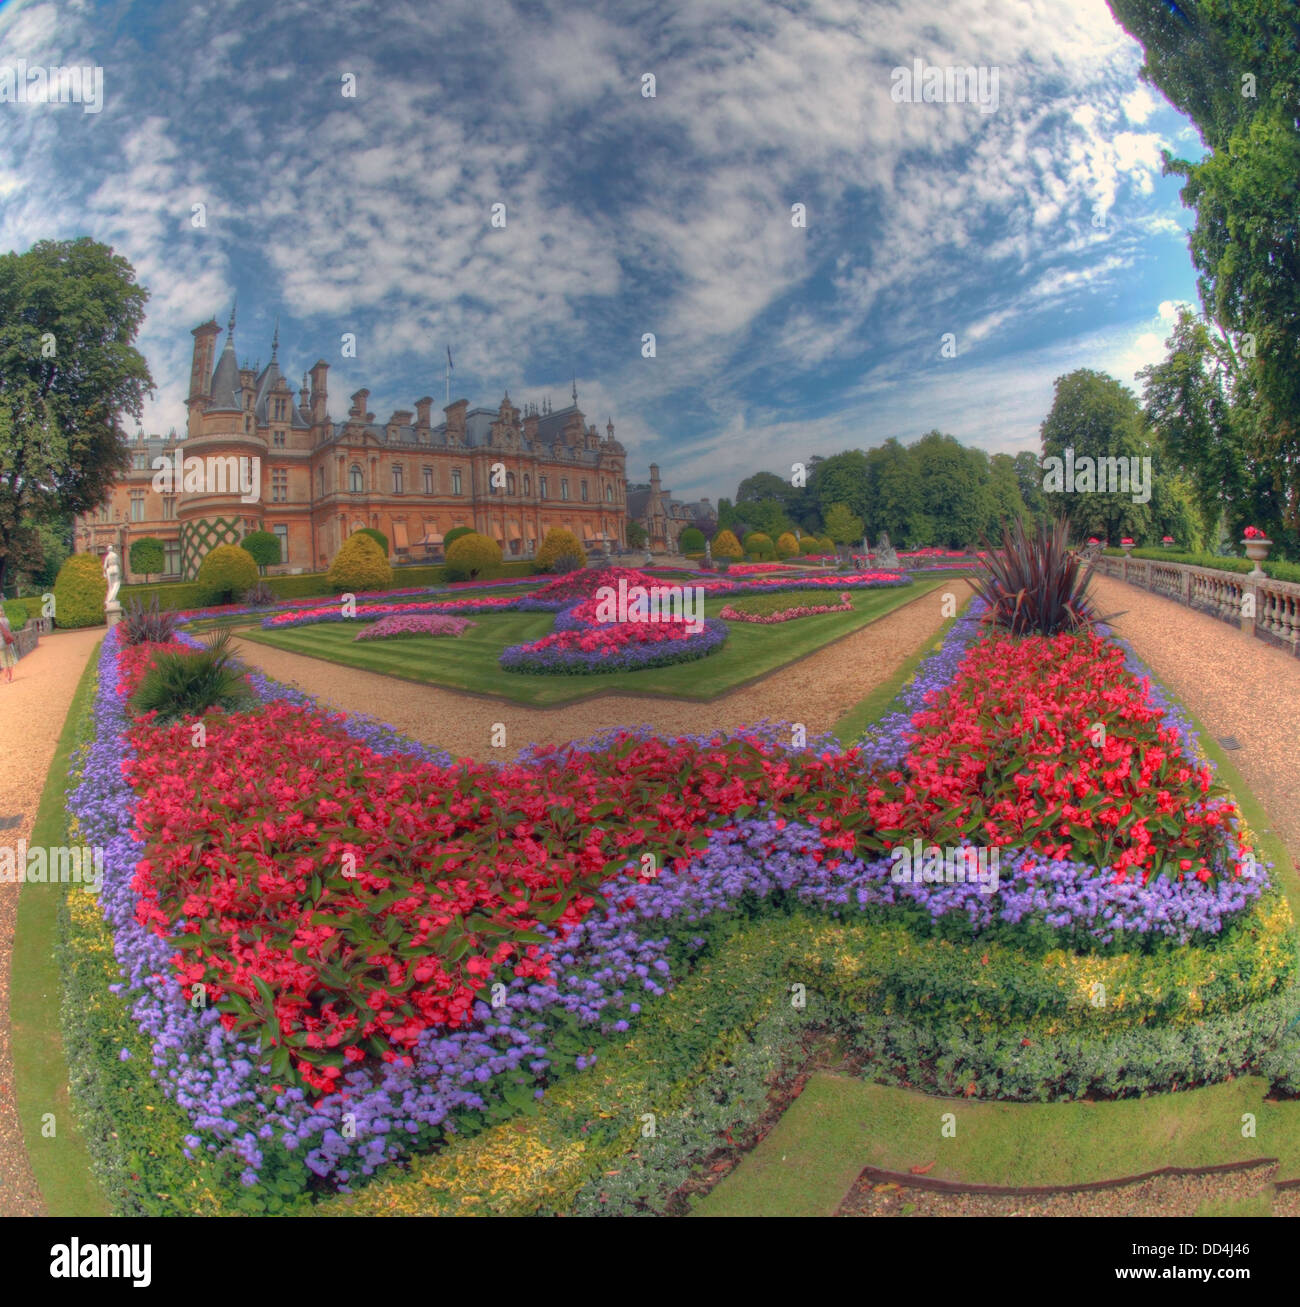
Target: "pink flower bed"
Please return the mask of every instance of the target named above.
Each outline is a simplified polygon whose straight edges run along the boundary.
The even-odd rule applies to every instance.
[[[770,562],[762,562],[758,563],[747,563],[733,564],[728,568],[727,575],[745,575],[787,571],[788,565],[784,563]]]
[[[807,605],[793,607],[768,614],[760,614],[741,611],[730,605],[725,606],[721,611],[720,615],[722,619],[760,624],[775,624],[819,614],[850,611],[853,607],[849,594],[841,594],[841,603],[834,605]]]
[[[432,636],[459,637],[467,629],[477,624],[468,618],[435,614],[389,616],[364,629],[357,634],[355,641]]]

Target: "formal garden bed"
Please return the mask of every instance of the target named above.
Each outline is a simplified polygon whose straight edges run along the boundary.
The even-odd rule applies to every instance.
[[[1296,945],[1290,909],[1230,797],[1217,790],[1184,715],[1148,681],[1128,649],[1103,632],[1013,636],[984,630],[978,608],[954,623],[888,713],[852,748],[824,738],[794,749],[788,727],[666,740],[627,731],[491,766],[452,760],[368,721],[324,714],[303,696],[250,674],[241,687],[258,705],[204,716],[204,747],[194,748],[193,722],[136,715],[129,696],[169,651],[105,639],[70,806],[76,840],[105,847],[103,899],[72,889],[64,930],[65,1037],[98,1175],[116,1211],[592,1212],[671,1209],[708,1160],[770,1111],[768,1094],[828,1033],[852,1050],[859,1075],[979,1101],[1133,1096],[1261,1073],[1281,1091],[1293,1091]],[[1002,854],[1000,878],[955,878],[928,855],[945,847]],[[916,876],[900,879],[898,851],[916,848]]]

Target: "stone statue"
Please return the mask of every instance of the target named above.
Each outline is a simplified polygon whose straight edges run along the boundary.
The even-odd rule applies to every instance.
[[[705,557],[707,563],[711,566],[712,564],[711,541],[706,539]]]
[[[105,604],[106,611],[109,607],[121,607],[117,602],[117,597],[120,586],[120,559],[111,544],[103,560],[102,570],[108,586]]]
[[[882,531],[877,542],[875,563],[877,567],[889,570],[896,570],[901,567],[896,552],[891,543],[887,532]]]

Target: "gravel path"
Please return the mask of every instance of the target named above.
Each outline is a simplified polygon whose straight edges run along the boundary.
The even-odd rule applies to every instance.
[[[239,653],[250,665],[341,710],[369,713],[422,743],[481,760],[510,756],[528,744],[558,744],[587,737],[607,729],[648,725],[664,735],[690,734],[749,725],[765,719],[803,722],[809,736],[828,729],[869,691],[895,673],[899,665],[942,626],[942,590],[934,590],[856,632],[745,687],[741,687],[707,703],[613,694],[556,708],[539,709],[436,687],[406,682],[250,642],[238,641]],[[495,723],[506,725],[505,751],[491,747]],[[954,579],[951,589],[962,603],[970,588],[964,579]]]
[[[0,740],[4,740],[6,765],[0,771],[0,821],[19,816],[18,824],[0,831],[0,843],[15,848],[19,840],[30,839],[45,779],[75,689],[90,653],[104,632],[95,628],[43,636],[35,650],[16,665],[12,685],[0,680]],[[10,966],[20,884],[0,882],[0,1196],[0,1216],[44,1215],[44,1206],[24,1150],[14,1096],[14,1074],[10,1043]]]
[[[1113,578],[1095,577],[1093,584],[1101,613],[1127,612],[1112,624],[1157,677],[1193,711],[1213,737],[1233,736],[1243,747],[1228,754],[1263,807],[1295,862],[1300,866],[1300,769],[1297,765],[1296,721],[1300,719],[1300,660],[1216,619],[1164,597]]]

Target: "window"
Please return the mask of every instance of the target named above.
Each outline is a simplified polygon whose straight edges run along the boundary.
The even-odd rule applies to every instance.
[[[567,478],[562,478],[560,484],[560,499],[566,501],[569,499],[569,484]]]
[[[287,469],[272,469],[272,502],[279,503],[288,502],[288,478]]]
[[[281,422],[285,417],[286,400],[282,398],[277,398],[274,402],[274,419]]]
[[[273,446],[283,448],[286,442],[286,437],[284,429],[276,429],[273,433]]]
[[[174,496],[165,496],[162,501],[163,509],[163,519],[174,519],[176,515],[175,510],[176,501]]]
[[[402,464],[396,464],[392,466],[393,494],[402,494],[404,491],[404,470]]]
[[[286,524],[276,524],[272,529],[280,544],[280,559],[281,563],[287,563],[289,560],[288,547],[288,528]]]
[[[539,476],[539,497],[544,500],[548,494],[548,480],[546,476]]]
[[[144,503],[144,493],[141,491],[131,492],[130,503],[130,521],[139,522],[145,520]]]
[[[422,469],[423,483],[423,490],[425,494],[434,494],[433,467],[425,467]]]
[[[462,474],[460,469],[452,469],[452,493],[458,496],[462,494]]]
[[[144,471],[148,469],[148,459],[147,452],[143,450],[138,450],[133,452],[132,459],[132,471]]]
[[[111,507],[109,503],[102,504],[98,511],[98,520],[103,523],[109,523]]]
[[[613,502],[613,487],[611,483],[606,483],[605,488],[605,497],[607,502]]]
[[[580,497],[583,502],[588,502],[588,483],[585,479],[580,482]]]
[[[514,472],[507,472],[507,493],[510,495],[516,495],[516,478]]]
[[[352,464],[349,471],[349,490],[353,493],[359,493],[363,491],[364,487],[364,482],[362,470],[360,464]]]
[[[523,492],[525,496],[531,497],[532,492],[530,475],[526,473],[523,478]]]
[[[319,495],[322,499],[325,494],[325,470],[322,465],[318,470],[318,477]]]
[[[164,542],[164,575],[180,575],[180,546],[178,540],[169,540]]]
[[[251,416],[246,416],[245,421],[245,434],[251,433],[252,427],[252,420]]]

